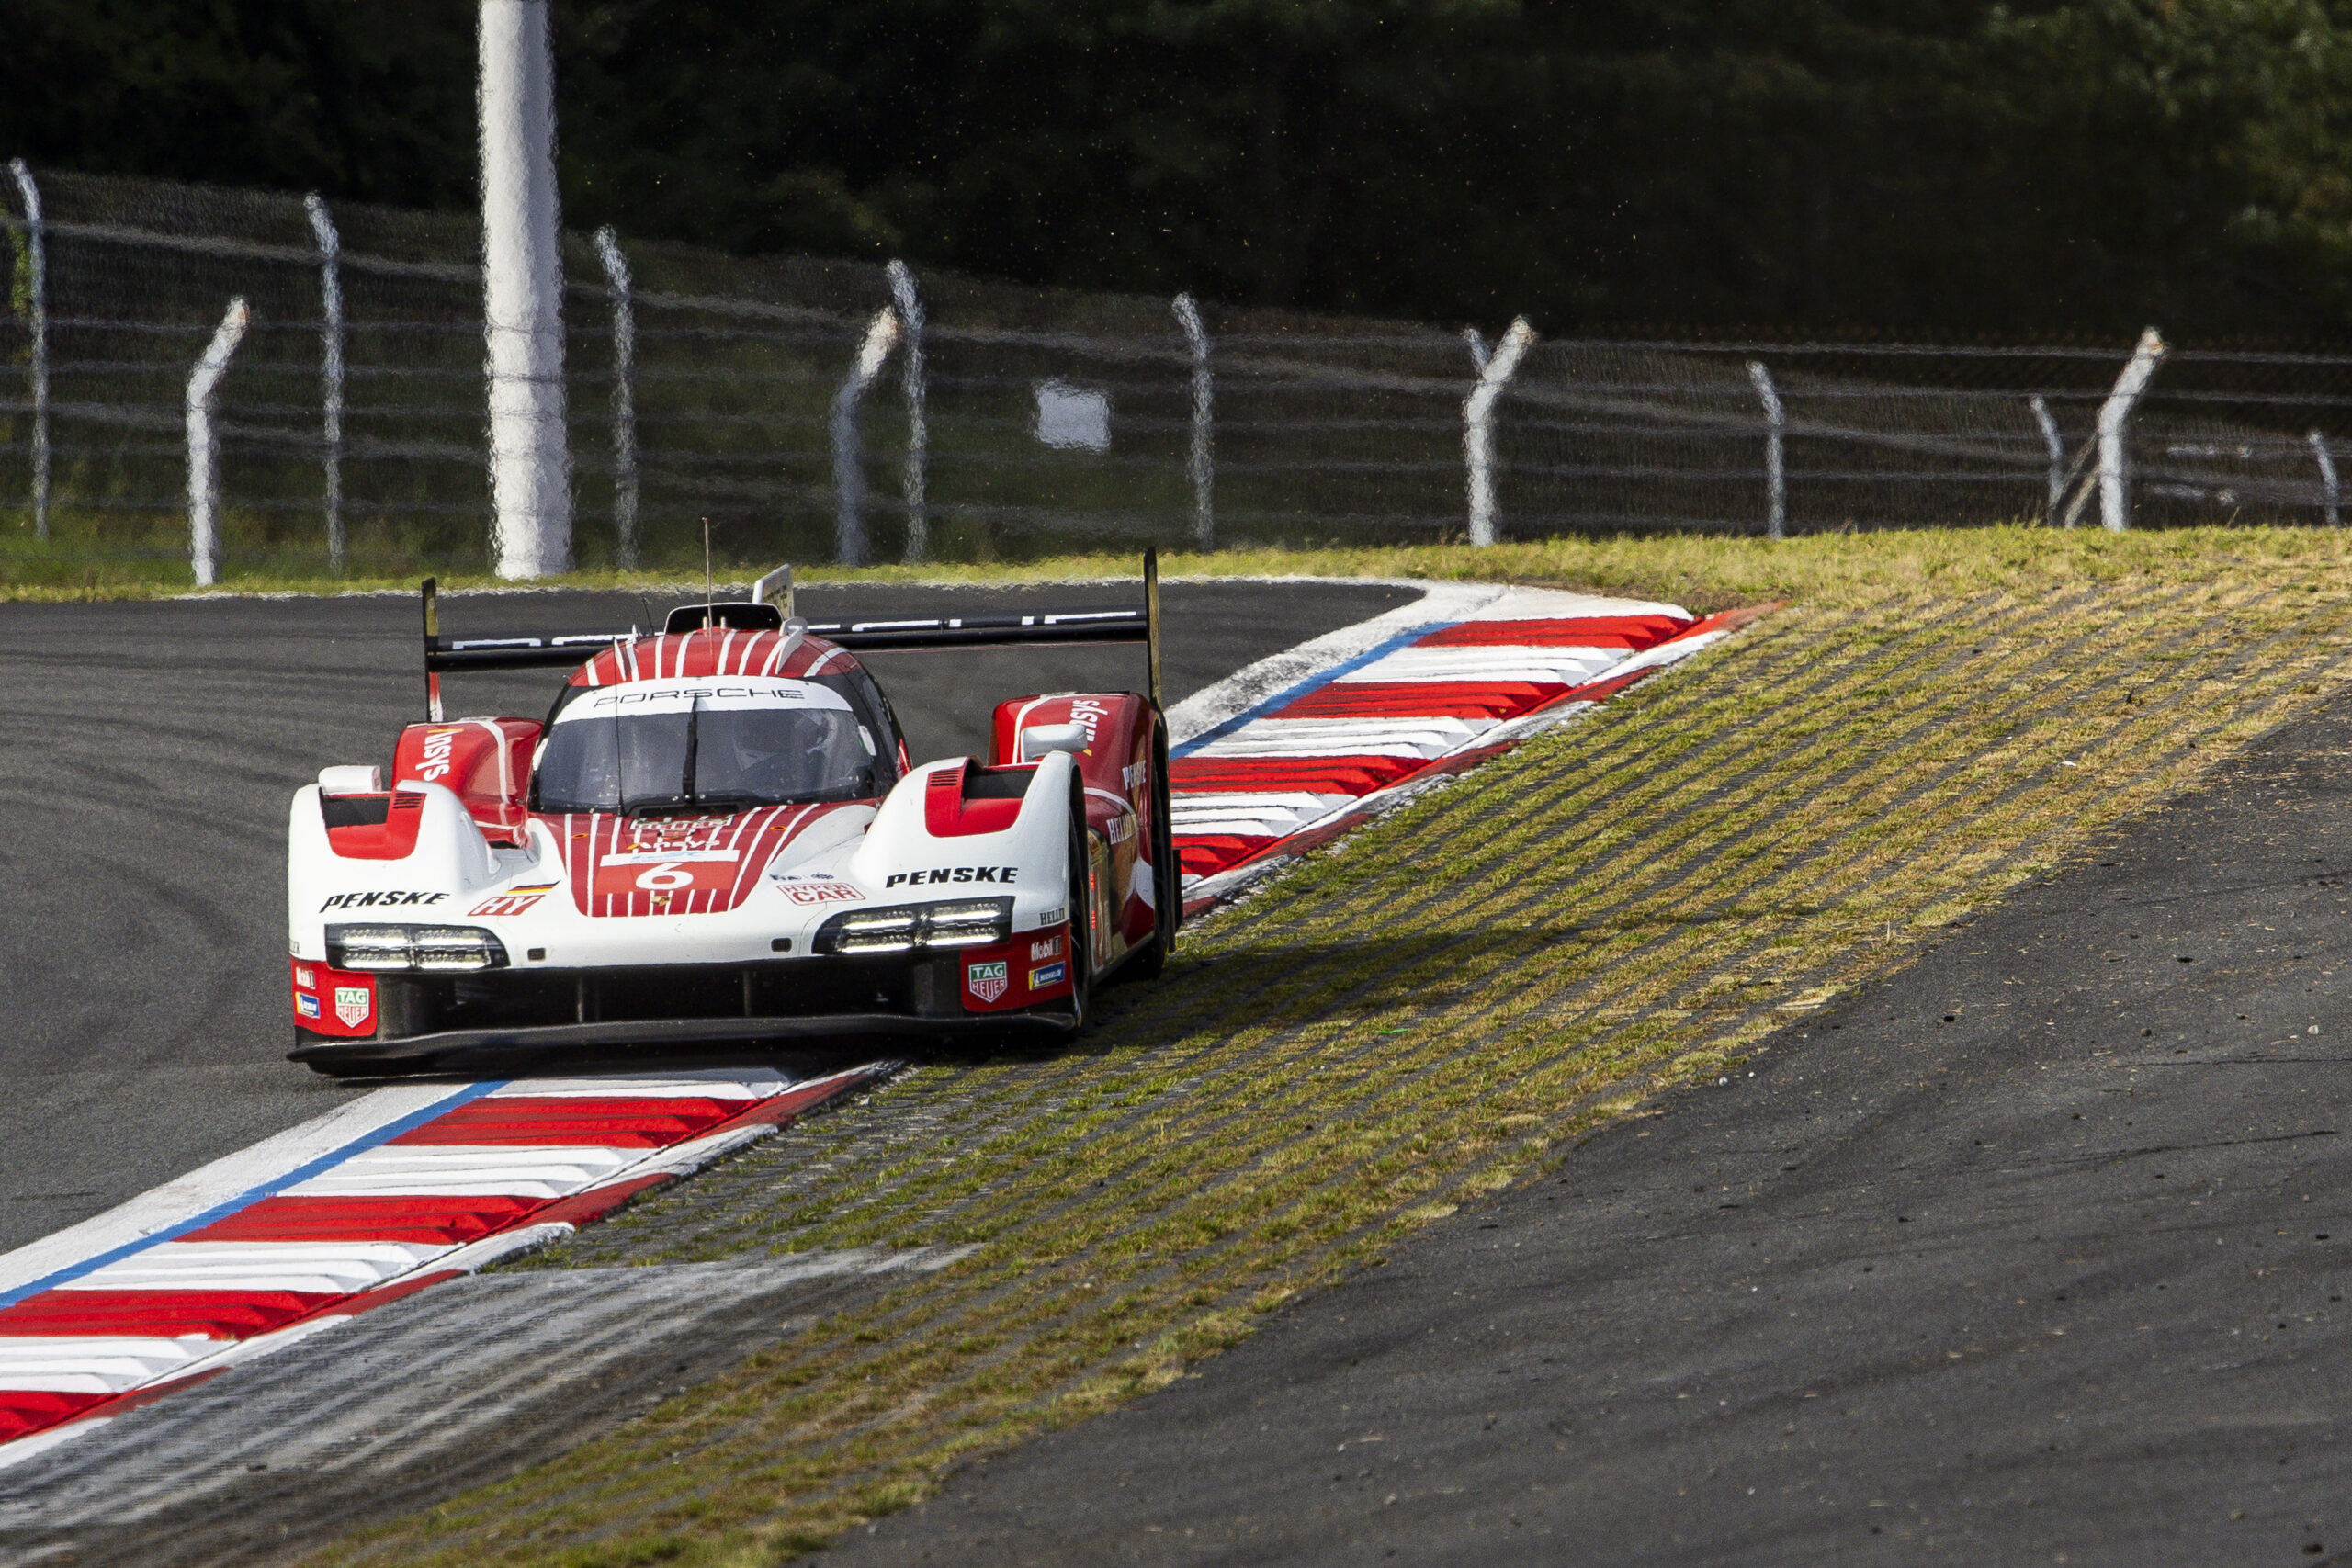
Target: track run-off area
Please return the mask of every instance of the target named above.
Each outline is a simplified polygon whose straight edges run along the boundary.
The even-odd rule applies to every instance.
[[[683,1311],[675,1363],[616,1366],[611,1390],[549,1386],[517,1423],[546,1448],[420,1483],[437,1450],[397,1432],[311,1446],[282,1466],[259,1439],[235,1484],[149,1492],[136,1518],[107,1516],[103,1472],[71,1477],[78,1523],[54,1528],[22,1496],[0,1504],[0,1541],[62,1561],[772,1561],[854,1527],[922,1531],[938,1506],[884,1521],[963,1463],[1198,1374],[1204,1390],[1241,1359],[1213,1357],[1311,1286],[1334,1309],[1544,1176],[1573,1172],[1590,1130],[1815,1050],[1803,1036],[2020,886],[2057,875],[2097,834],[2190,786],[2250,739],[2328,699],[2341,680],[2352,606],[2332,542],[2243,535],[2113,541],[2041,535],[1805,541],[1781,553],[1533,546],[1487,553],[1487,572],[1719,609],[1790,599],[1732,638],[1377,819],[1199,924],[1160,986],[1115,987],[1089,1035],[1060,1053],[935,1060],[458,1291],[481,1337],[499,1301],[613,1303],[686,1269],[711,1294],[766,1303],[754,1325]],[[51,803],[60,831],[12,852],[11,893],[54,939],[11,975],[11,1019],[45,1047],[50,1099],[6,1173],[32,1217],[12,1239],[32,1240],[326,1107],[276,1055],[275,1010],[232,1051],[236,987],[220,955],[277,926],[276,850],[256,829],[227,873],[216,820],[268,821],[317,763],[370,756],[414,699],[386,684],[363,721],[292,713],[294,655],[266,667],[266,749],[227,767],[204,736],[258,656],[251,636],[168,658],[116,658],[99,724],[62,747],[90,653],[16,678],[14,794]],[[187,1396],[229,1421],[228,1388],[282,1415],[338,1362],[328,1336]],[[1304,639],[1397,608],[1410,592],[1366,584],[1322,622],[1222,656],[1191,688]],[[7,620],[85,616],[221,615],[257,634],[279,604],[8,607]],[[349,1330],[388,1359],[432,1336],[427,1292]],[[1608,1353],[1633,1399],[1669,1399],[1675,1369],[1566,1335],[1547,1357]],[[1422,1529],[1566,1461],[1535,1441],[1476,1498],[1424,1503]],[[861,1285],[812,1294],[783,1275],[804,1258],[862,1258]],[[194,1440],[166,1399],[93,1439]],[[95,741],[153,710],[165,753],[130,763]],[[1379,1555],[1385,1493],[1329,1538]],[[1051,1537],[1013,1531],[992,1554],[1078,1561]],[[1443,575],[1474,557],[1400,552],[1394,576]],[[216,852],[191,863],[153,851],[173,823]],[[390,625],[372,654],[397,683],[414,679]],[[1182,1518],[1141,1545],[1184,1562]],[[1016,673],[967,705],[1051,683]],[[94,967],[75,936],[105,935],[114,964]],[[883,671],[910,729],[909,677]],[[254,964],[277,1002],[274,942]],[[579,1303],[514,1323],[582,1321]],[[100,1126],[103,1105],[155,1131]]]

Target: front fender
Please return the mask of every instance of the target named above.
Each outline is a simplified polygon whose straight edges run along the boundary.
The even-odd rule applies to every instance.
[[[851,864],[852,879],[872,897],[886,902],[1012,894],[1015,900],[1014,929],[1032,929],[1044,922],[1041,917],[1064,906],[1069,883],[1069,851],[1073,762],[1067,754],[1054,753],[1035,768],[1010,826],[996,831],[933,835],[928,820],[927,799],[933,777],[967,765],[963,758],[925,765],[904,777],[888,795]]]
[[[323,928],[331,918],[365,919],[372,912],[401,921],[453,920],[465,895],[491,886],[503,873],[478,823],[454,792],[436,784],[406,780],[398,788],[423,795],[413,850],[397,860],[338,856],[327,835],[317,784],[295,791],[289,809],[288,852],[289,949],[299,957],[323,958]]]

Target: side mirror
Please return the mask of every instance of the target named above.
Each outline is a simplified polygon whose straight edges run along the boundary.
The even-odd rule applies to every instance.
[[[1023,728],[1020,737],[1020,757],[1023,762],[1038,762],[1047,754],[1057,751],[1078,754],[1086,751],[1089,737],[1083,724],[1072,723],[1033,726]]]
[[[317,778],[322,795],[334,796],[382,794],[384,790],[382,769],[379,766],[341,765],[323,768]]]

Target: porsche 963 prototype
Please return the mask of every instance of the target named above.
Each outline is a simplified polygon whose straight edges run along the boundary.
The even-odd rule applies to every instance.
[[[297,1059],[326,1073],[383,1072],[470,1050],[548,1050],[1012,1030],[1073,1031],[1085,1022],[1091,989],[1119,968],[1156,975],[1181,921],[1181,877],[1170,834],[1166,728],[1159,703],[1157,564],[1148,557],[1141,607],[1038,615],[816,625],[791,614],[788,572],[764,579],[750,601],[683,606],[659,632],[451,640],[440,636],[434,582],[423,588],[428,717],[399,734],[390,768],[332,765],[293,796],[289,831],[290,970]],[[995,707],[989,756],[912,764],[888,700],[856,652],[1077,642],[1148,643],[1151,691],[1026,694]],[[441,678],[453,671],[572,665],[546,717],[443,717]]]

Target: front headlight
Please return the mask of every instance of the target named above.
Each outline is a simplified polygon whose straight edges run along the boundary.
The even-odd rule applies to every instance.
[[[1012,899],[1002,897],[855,910],[834,916],[820,928],[813,947],[818,953],[871,953],[982,945],[1009,939]]]
[[[476,928],[387,925],[334,925],[326,929],[327,960],[331,967],[355,971],[389,972],[463,973],[506,966],[510,961],[501,941],[489,931]]]

